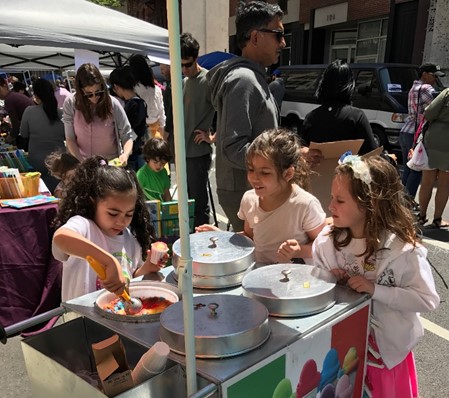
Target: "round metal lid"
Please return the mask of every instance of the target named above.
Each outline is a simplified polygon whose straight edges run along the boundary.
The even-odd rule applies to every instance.
[[[226,231],[208,231],[206,232],[190,234],[190,248],[193,261],[208,264],[233,262],[244,259],[249,256],[253,255],[255,249],[253,241],[244,235]],[[180,238],[173,245],[172,250],[175,255],[181,256]]]
[[[253,299],[241,296],[222,294],[198,296],[194,298],[194,327],[196,356],[204,358],[215,358],[233,356],[249,351],[259,346],[266,341],[270,333],[268,322],[268,311],[264,305]],[[160,319],[161,331],[160,336],[162,341],[166,342],[174,352],[185,354],[184,340],[183,303],[175,303],[166,309],[161,315]]]
[[[310,314],[318,312],[327,308],[334,303],[336,279],[329,271],[309,265],[297,264],[276,264],[258,268],[247,273],[242,280],[242,287],[246,296],[254,298],[267,305],[271,315],[286,316],[298,316]]]

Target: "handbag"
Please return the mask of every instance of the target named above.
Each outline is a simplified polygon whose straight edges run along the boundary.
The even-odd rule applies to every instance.
[[[428,157],[422,138],[416,145],[413,151],[413,153],[410,159],[407,163],[407,166],[411,169],[416,171],[429,170]]]

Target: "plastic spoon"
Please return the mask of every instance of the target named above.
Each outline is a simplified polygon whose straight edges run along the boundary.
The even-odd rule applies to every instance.
[[[119,296],[123,300],[125,313],[129,315],[136,315],[142,310],[143,306],[141,300],[137,298],[131,298],[125,289]],[[106,278],[105,270],[103,266],[96,260],[92,256],[87,256],[86,259],[89,264],[99,277],[101,280]]]

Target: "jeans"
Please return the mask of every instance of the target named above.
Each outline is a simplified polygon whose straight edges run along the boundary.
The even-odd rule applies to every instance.
[[[207,188],[208,174],[211,163],[211,155],[209,154],[204,156],[186,159],[187,173],[187,182],[189,199],[195,199],[195,220],[194,225],[197,226],[209,223],[209,205],[208,200],[209,200]]]
[[[413,147],[414,134],[406,133],[401,132],[399,136],[399,142],[401,147],[403,163],[404,169],[403,167],[402,181],[407,193],[414,199],[421,181],[421,172],[416,171],[412,170],[406,165],[408,157],[409,150]]]

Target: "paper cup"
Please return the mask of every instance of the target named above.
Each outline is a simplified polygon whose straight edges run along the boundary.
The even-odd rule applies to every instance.
[[[167,245],[163,242],[155,242],[151,244],[151,255],[150,259],[151,263],[156,264],[158,264],[160,261],[168,251],[169,250]]]

